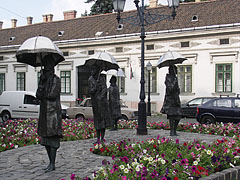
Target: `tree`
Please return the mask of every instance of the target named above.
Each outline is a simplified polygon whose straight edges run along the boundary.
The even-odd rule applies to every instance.
[[[90,15],[95,15],[100,14],[111,13],[113,10],[113,4],[112,0],[88,0],[84,3],[90,3],[94,2],[93,6],[91,8],[89,16]]]

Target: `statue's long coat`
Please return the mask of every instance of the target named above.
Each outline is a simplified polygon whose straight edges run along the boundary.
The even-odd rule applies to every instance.
[[[95,80],[93,76],[90,76],[88,83],[89,92],[91,97],[92,107],[94,118],[94,126],[96,130],[105,129],[103,128],[110,127],[111,125],[111,120],[110,115],[109,106],[107,98],[107,88],[106,81],[103,75],[100,75],[99,80]]]
[[[180,92],[180,89],[179,89],[177,77],[175,75],[167,74],[166,77],[165,81],[166,89],[164,101],[163,106],[161,110],[161,113],[166,114],[172,116],[172,115],[176,116],[180,116],[182,115],[181,108],[181,104],[179,96]]]
[[[114,120],[118,119],[122,117],[121,113],[120,98],[119,89],[117,85],[115,84],[111,84],[109,88],[109,107],[112,119],[113,120]]]
[[[43,137],[62,137],[62,119],[61,108],[60,99],[61,85],[60,78],[58,77],[54,74],[53,74],[49,76],[42,82],[41,87],[38,88],[36,95],[37,97],[40,101],[40,111],[38,125],[37,134]]]

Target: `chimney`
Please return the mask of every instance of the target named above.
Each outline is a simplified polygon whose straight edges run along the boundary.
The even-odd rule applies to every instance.
[[[43,22],[51,22],[53,18],[53,14],[45,14],[47,15],[42,15],[43,17]]]
[[[150,8],[154,8],[158,6],[158,0],[149,0],[149,6]]]
[[[75,10],[71,10],[69,11],[65,11],[63,12],[64,16],[64,20],[67,20],[76,18],[77,11]]]
[[[0,23],[0,31],[2,28],[3,22],[1,20]]]
[[[42,15],[43,17],[43,22],[47,22],[47,15]]]
[[[48,14],[47,16],[47,20],[48,22],[52,22],[53,18],[53,14]]]
[[[18,19],[11,19],[12,24],[12,28],[16,28],[17,20]]]
[[[33,17],[29,17],[31,16],[27,17],[27,25],[31,25],[32,23]]]

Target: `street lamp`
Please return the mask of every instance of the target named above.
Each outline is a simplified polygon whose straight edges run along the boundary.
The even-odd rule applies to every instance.
[[[151,109],[150,94],[151,93],[150,90],[151,92],[150,85],[151,85],[150,80],[150,76],[152,68],[152,64],[149,62],[151,61],[149,61],[146,66],[146,68],[148,72],[148,96],[147,111],[147,116],[151,116]]]
[[[141,28],[141,36],[140,34],[141,42],[141,70],[140,91],[140,101],[138,104],[138,123],[137,134],[140,135],[145,135],[147,134],[146,121],[146,111],[145,94],[144,83],[145,85],[144,74],[144,52],[145,32],[145,26],[149,24],[154,24],[158,22],[163,20],[170,19],[171,17],[175,18],[176,14],[175,9],[179,4],[179,0],[168,0],[168,3],[169,7],[173,9],[172,11],[172,15],[161,15],[155,14],[151,15],[150,12],[146,13],[145,15],[144,11],[146,10],[144,6],[144,0],[142,0],[142,5],[140,8],[139,4],[140,0],[134,0],[135,5],[137,9],[139,21],[136,21],[136,17],[128,17],[122,20],[119,13],[123,11],[126,0],[113,0],[113,4],[115,12],[117,12],[117,19],[118,23],[119,23],[124,20],[129,22],[129,23],[133,25],[140,26]]]

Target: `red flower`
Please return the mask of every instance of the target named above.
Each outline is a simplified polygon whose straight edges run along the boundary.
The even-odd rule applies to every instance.
[[[182,145],[187,146],[187,142],[183,142],[185,143]]]
[[[103,152],[104,150],[104,148],[100,148],[100,151]]]
[[[90,151],[93,152],[93,150],[94,149],[90,148]]]
[[[156,148],[157,147],[155,143],[153,146],[153,148]]]
[[[174,180],[178,180],[178,177],[174,177]]]
[[[198,168],[200,171],[205,170],[203,167],[199,166],[198,167]]]

